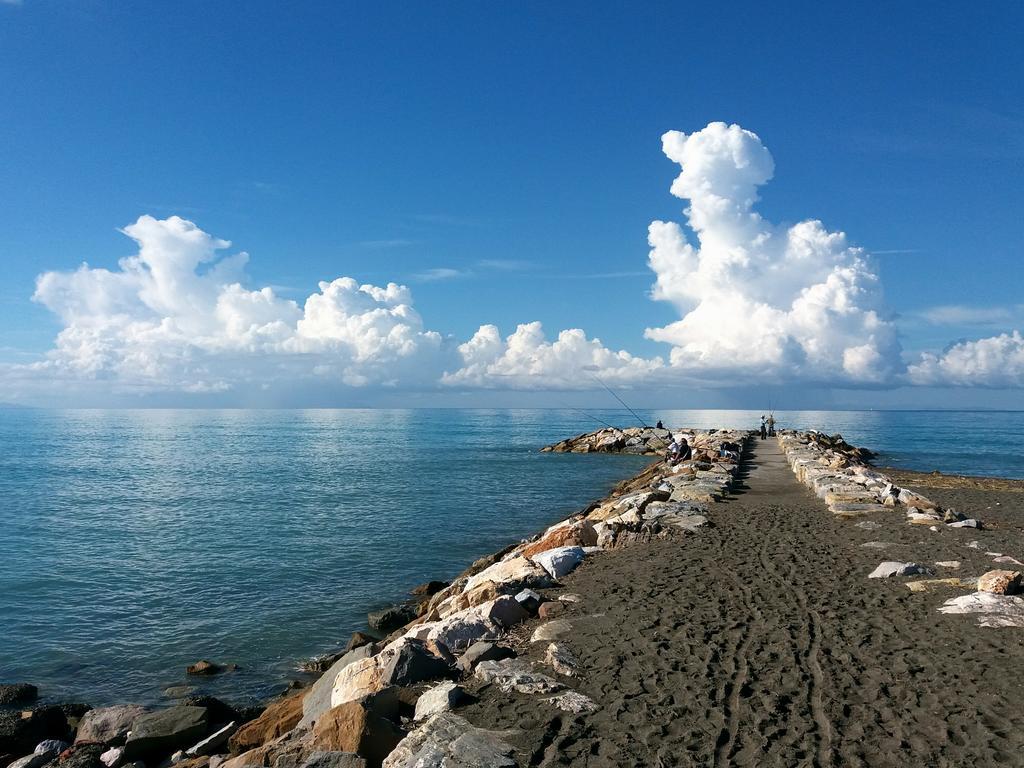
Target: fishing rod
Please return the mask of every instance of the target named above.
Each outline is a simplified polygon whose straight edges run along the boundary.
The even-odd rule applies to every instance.
[[[624,401],[593,372],[593,367],[589,366],[583,367],[591,376],[595,380],[634,416],[641,424],[646,429],[651,429],[642,418],[634,411]]]
[[[617,432],[622,432],[622,429],[614,426],[603,420],[584,410],[568,405],[563,402],[562,405],[563,407],[581,414],[590,418]]]

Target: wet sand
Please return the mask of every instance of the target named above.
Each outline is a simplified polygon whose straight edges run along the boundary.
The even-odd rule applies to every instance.
[[[709,514],[715,526],[693,535],[636,545],[589,559],[548,596],[571,592],[583,597],[567,614],[574,628],[564,643],[579,659],[580,677],[571,687],[593,698],[601,707],[596,713],[576,715],[556,711],[530,697],[484,688],[475,691],[479,700],[459,712],[478,727],[520,729],[521,765],[575,766],[1024,765],[1024,630],[980,628],[970,617],[938,614],[943,600],[970,591],[947,586],[927,593],[910,593],[906,578],[868,581],[867,576],[882,560],[962,561],[960,570],[935,567],[936,577],[971,577],[1000,566],[985,552],[1003,552],[1024,561],[1024,496],[1015,485],[1001,491],[968,486],[944,488],[899,479],[942,504],[985,520],[987,530],[911,527],[900,510],[864,517],[882,525],[871,531],[832,516],[821,501],[797,482],[775,440],[754,442],[744,486]],[[527,646],[535,620],[516,633],[522,652],[539,661],[547,643]],[[867,542],[886,542],[886,549],[861,546]]]

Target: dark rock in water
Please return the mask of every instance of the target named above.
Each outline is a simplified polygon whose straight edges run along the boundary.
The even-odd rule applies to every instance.
[[[512,648],[487,641],[478,641],[469,647],[458,661],[459,668],[466,672],[471,672],[476,665],[483,661],[497,661],[516,656]]]
[[[62,740],[69,740],[69,729],[65,715],[60,706],[44,706],[25,711],[0,710],[0,754],[10,754],[18,757],[32,753],[38,743],[49,739]]]
[[[78,729],[80,722],[84,715],[92,709],[91,705],[80,703],[66,703],[58,705],[65,716],[70,732],[74,732]]]
[[[298,667],[299,671],[311,674],[321,674],[331,667],[334,663],[344,655],[344,653],[333,653],[320,655],[306,660],[300,663]]]
[[[389,633],[406,625],[418,617],[416,610],[412,605],[398,605],[368,614],[368,624],[371,628],[383,633]]]
[[[193,696],[181,700],[180,704],[185,706],[200,707],[207,709],[209,722],[214,725],[218,725],[232,721],[240,723],[245,721],[243,714],[240,710],[223,701],[212,696]],[[257,718],[261,709],[252,716]]]
[[[355,631],[352,635],[346,647],[346,651],[350,651],[363,646],[376,642],[377,639],[371,635],[361,631]]]
[[[197,689],[195,686],[187,685],[179,685],[175,686],[169,686],[163,690],[163,694],[169,698],[176,699],[184,698],[190,696],[195,693]]]
[[[11,684],[0,684],[0,705],[7,705],[22,704],[32,702],[36,700],[38,696],[38,690],[36,686],[26,683],[13,683]]]
[[[447,663],[442,659],[429,651],[422,642],[408,638],[397,650],[382,670],[382,679],[386,685],[407,686],[445,676],[449,670]]]
[[[207,708],[184,705],[180,705],[143,715],[135,720],[125,746],[125,759],[152,757],[170,753],[177,749],[191,746],[206,734],[209,722],[209,714]]]
[[[75,740],[77,742],[94,742],[109,745],[118,745],[123,744],[124,740],[134,721],[138,718],[148,713],[150,709],[137,705],[129,704],[98,708],[86,712],[81,718]]]
[[[186,674],[196,676],[206,676],[219,674],[226,671],[224,667],[218,664],[205,660],[201,660],[191,665],[186,668]]]
[[[419,597],[429,597],[444,589],[449,586],[450,582],[433,580],[415,587],[409,594]]]

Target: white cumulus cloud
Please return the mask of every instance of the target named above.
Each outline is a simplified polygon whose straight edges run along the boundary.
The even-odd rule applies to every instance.
[[[919,362],[909,367],[909,378],[914,384],[933,385],[1007,387],[1024,387],[1024,336],[1016,331],[974,341],[962,341],[951,346],[941,354],[924,354]]]
[[[756,213],[757,189],[775,173],[772,157],[757,135],[740,127],[718,122],[689,135],[673,130],[662,136],[663,152],[683,169],[672,185],[671,193],[690,202],[685,214],[698,243],[693,246],[677,222],[653,221],[649,229],[649,264],[657,277],[652,297],[675,304],[682,316],[678,322],[645,331],[648,338],[671,344],[671,367],[692,374],[720,374],[757,375],[831,383],[882,384],[891,382],[904,369],[895,325],[884,312],[880,282],[867,254],[848,244],[844,233],[828,231],[819,220],[807,220],[788,227],[774,225]]]

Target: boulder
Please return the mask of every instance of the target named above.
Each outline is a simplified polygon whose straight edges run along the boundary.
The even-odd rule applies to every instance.
[[[452,653],[456,653],[481,639],[497,637],[498,631],[497,626],[487,620],[474,609],[468,609],[448,616],[430,626],[426,636],[427,643],[440,650],[444,649]]]
[[[567,522],[551,528],[546,531],[539,540],[528,545],[521,553],[524,557],[532,558],[533,556],[552,549],[570,546],[592,546],[597,544],[597,535],[592,520],[581,520],[573,522]]]
[[[449,667],[445,660],[429,651],[423,642],[410,638],[403,638],[381,651],[381,681],[384,686],[390,685],[407,686],[445,676],[449,672]]]
[[[237,709],[223,701],[212,696],[202,695],[185,698],[179,704],[203,707],[207,709],[211,725],[221,725],[234,721],[240,725],[257,717],[264,711],[264,707],[245,707]]]
[[[368,625],[373,629],[385,634],[392,632],[415,620],[418,616],[416,609],[409,605],[399,605],[368,613]]]
[[[271,703],[259,717],[247,723],[240,728],[229,738],[228,746],[231,753],[237,755],[261,746],[292,730],[303,717],[303,702],[306,692],[302,691],[288,696]]]
[[[105,768],[100,760],[100,756],[105,752],[103,745],[97,744],[77,743],[62,753],[55,763],[50,763],[57,768]]]
[[[538,611],[538,618],[545,620],[553,619],[566,611],[566,605],[559,600],[542,603]]]
[[[302,710],[301,726],[311,725],[315,719],[332,707],[331,701],[333,688],[340,672],[351,664],[371,657],[374,648],[373,644],[360,645],[346,653],[333,664],[310,688],[303,699]]]
[[[42,753],[36,752],[18,759],[8,765],[7,768],[39,768],[44,765],[55,759],[61,753],[58,751],[51,751]]]
[[[476,612],[485,620],[504,628],[509,628],[530,618],[530,613],[512,596],[502,596],[478,607]]]
[[[869,578],[887,578],[896,576],[900,576],[922,574],[930,574],[929,570],[923,566],[916,563],[906,563],[895,561],[887,561],[881,563],[869,576]]]
[[[26,683],[13,683],[9,684],[0,684],[0,706],[16,705],[28,703],[35,701],[38,696],[38,690],[36,686]]]
[[[978,578],[977,591],[1003,595],[1012,595],[1020,591],[1022,573],[1020,571],[998,570],[990,570]]]
[[[525,588],[543,588],[551,585],[551,581],[546,571],[527,558],[518,555],[505,560],[500,561],[484,569],[467,580],[464,591],[469,591],[486,582],[490,581],[497,585],[504,585],[509,593]]]
[[[344,703],[331,709],[318,719],[312,731],[312,744],[315,749],[322,751],[357,753],[366,759],[369,765],[379,765],[393,750],[404,736],[404,732],[388,719],[378,714],[366,700],[357,700]]]
[[[545,663],[552,667],[559,674],[569,677],[575,677],[578,673],[578,663],[574,656],[564,645],[557,643],[551,643],[546,650],[545,657]]]
[[[554,579],[562,578],[573,570],[583,561],[585,554],[582,548],[578,546],[569,546],[554,549],[539,553],[533,557],[534,562],[541,566]]]
[[[536,613],[543,599],[537,592],[529,589],[524,589],[515,595],[515,600],[526,610],[531,613]]]
[[[531,643],[534,642],[556,640],[572,632],[572,625],[567,619],[557,619],[545,623],[539,626],[534,632],[531,638]]]
[[[416,703],[414,719],[420,721],[445,711],[449,711],[457,705],[465,696],[465,692],[463,688],[455,683],[448,681],[431,688],[420,696]]]
[[[529,663],[520,659],[506,659],[498,661],[482,661],[475,667],[474,676],[485,683],[493,683],[506,693],[514,691],[525,694],[549,693],[561,690],[563,686],[559,681],[533,669]]]
[[[1014,596],[981,591],[948,600],[939,609],[940,613],[953,614],[978,614],[978,625],[985,627],[1024,627],[1024,599]]]
[[[578,714],[590,713],[595,711],[599,708],[593,700],[586,696],[574,691],[564,691],[543,700],[552,704],[562,711]]]
[[[307,729],[295,729],[251,750],[246,751],[219,764],[219,768],[245,768],[249,766],[256,766],[280,768],[298,768],[312,750],[311,741],[311,732]],[[211,762],[217,758],[211,758]]]
[[[483,661],[495,661],[516,656],[512,648],[487,641],[479,641],[470,646],[458,661],[458,667],[465,672],[471,672],[477,664]]]
[[[188,757],[207,756],[223,751],[232,735],[238,730],[238,726],[235,722],[231,722],[216,731],[186,750],[185,753]]]
[[[353,753],[343,752],[331,752],[317,751],[312,753],[300,764],[299,768],[367,768],[367,762],[361,757]]]
[[[362,631],[355,631],[351,636],[346,647],[346,652],[351,651],[364,646],[372,644],[376,642],[376,638]]]
[[[118,768],[123,761],[124,753],[124,747],[112,747],[100,755],[100,760],[106,768]]]
[[[299,768],[367,768],[367,762],[361,757],[353,753],[343,752],[336,752],[314,751],[300,764]]]
[[[151,711],[143,706],[129,704],[98,708],[90,710],[83,715],[80,721],[76,736],[75,743],[94,742],[108,745],[115,744],[122,744],[133,722],[140,717]]]
[[[515,733],[491,731],[475,727],[464,719],[450,712],[444,712],[429,719],[402,740],[395,749],[383,762],[383,768],[514,768],[516,763],[513,758],[514,748],[506,741]]]
[[[169,753],[179,748],[193,744],[205,735],[209,722],[209,717],[207,708],[179,705],[146,714],[139,717],[133,722],[130,733],[125,744],[125,759],[132,759],[149,757]]]
[[[419,585],[411,590],[410,594],[419,597],[430,597],[449,586],[450,582],[445,581],[431,580],[429,582]]]
[[[385,687],[382,683],[382,672],[379,657],[368,657],[354,662],[341,669],[333,683],[330,700],[332,707],[351,701],[355,701],[380,690]]]

